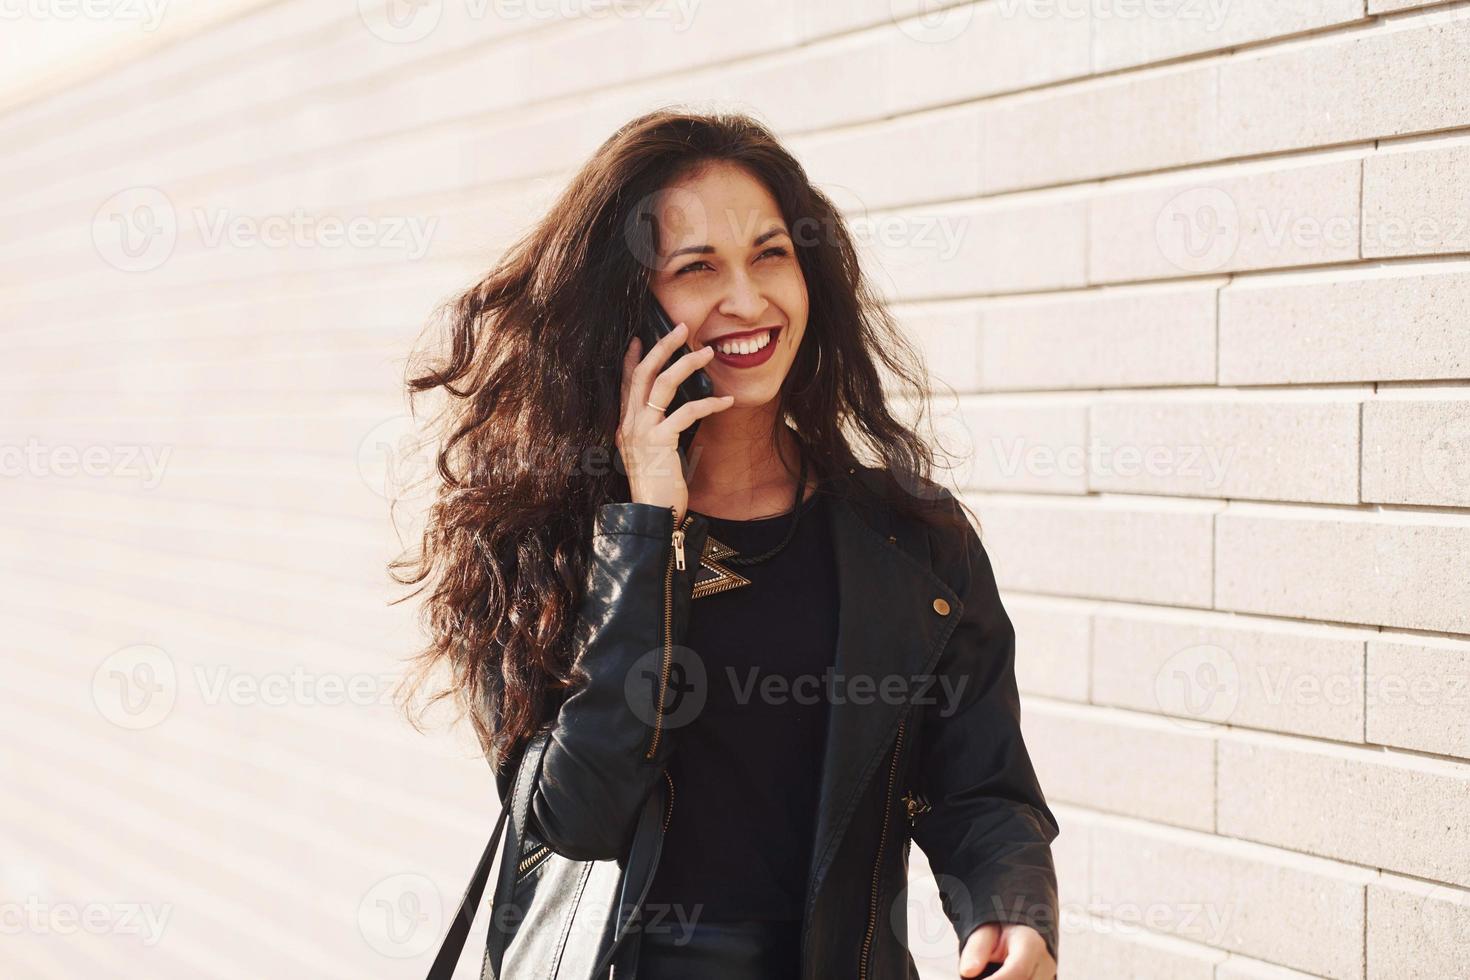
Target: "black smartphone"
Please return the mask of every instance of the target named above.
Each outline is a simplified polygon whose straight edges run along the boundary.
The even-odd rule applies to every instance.
[[[674,329],[675,324],[651,292],[647,297],[645,313],[639,332],[642,349],[645,353]],[[675,395],[664,414],[669,415],[688,401],[714,396],[711,380],[703,369],[698,369],[678,385]],[[693,423],[680,433],[680,448],[686,455],[700,420],[696,419]],[[689,345],[683,344],[663,364],[664,369],[690,351]]]

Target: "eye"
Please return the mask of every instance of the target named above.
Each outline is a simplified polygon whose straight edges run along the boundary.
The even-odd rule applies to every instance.
[[[790,254],[784,246],[772,246],[761,253],[760,258],[764,258],[769,255],[784,257]],[[678,269],[675,273],[676,277],[693,270],[700,266],[708,267],[708,263],[703,261],[697,261]]]

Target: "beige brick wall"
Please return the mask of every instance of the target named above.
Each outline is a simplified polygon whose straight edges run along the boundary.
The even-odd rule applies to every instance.
[[[2,607],[7,621],[0,900],[8,904],[7,977],[418,976],[495,815],[494,786],[468,735],[421,739],[382,702],[417,628],[382,569],[397,547],[383,485],[425,463],[392,456],[408,425],[399,391],[404,356],[432,306],[481,271],[615,125],[661,103],[747,108],[768,120],[862,229],[872,272],[944,387],[940,434],[961,453],[953,480],[977,511],[1016,631],[1027,735],[1060,821],[1064,979],[1470,978],[1470,3],[1403,0],[983,0],[979,3],[728,1],[591,4],[428,2],[393,20],[378,1],[262,0],[238,15],[138,39],[138,51],[0,98],[0,413],[6,461]],[[950,937],[920,950],[926,976],[953,976]],[[25,17],[58,17],[64,5],[27,4]]]

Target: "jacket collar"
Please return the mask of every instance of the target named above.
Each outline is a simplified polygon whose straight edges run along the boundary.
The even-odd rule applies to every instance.
[[[836,695],[829,707],[817,820],[809,875],[806,916],[810,917],[841,840],[858,803],[893,742],[906,707],[916,695],[936,696],[920,678],[931,674],[963,610],[958,597],[932,569],[924,530],[914,522],[900,520],[890,509],[857,499],[851,491],[858,483],[876,489],[876,470],[863,468],[839,483],[829,511],[836,564],[839,606],[834,674]],[[950,606],[947,615],[936,611],[935,599],[943,599]],[[890,694],[884,695],[885,678],[902,678],[890,681]],[[852,684],[854,678],[865,678],[865,684]]]

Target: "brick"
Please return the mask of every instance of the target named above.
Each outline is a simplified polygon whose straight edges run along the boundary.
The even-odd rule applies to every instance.
[[[1093,283],[1132,281],[1348,261],[1358,258],[1360,161],[1354,157],[1329,162],[1270,169],[1232,167],[1139,186],[1096,196],[1089,203],[1088,278]]]
[[[1470,184],[1464,177],[1470,170],[1470,145],[1458,144],[1450,146],[1429,148],[1420,145],[1370,154],[1364,160],[1363,189],[1363,258],[1470,252]]]
[[[1232,955],[1217,968],[1215,980],[1312,980],[1314,975]]]
[[[1146,916],[1156,931],[1318,975],[1351,980],[1362,978],[1363,895],[1369,872],[1242,842],[1186,831],[1147,826],[1121,821],[1099,823],[1093,830],[1093,873],[1095,901],[1104,915],[1112,908]]]
[[[1418,267],[1327,273],[1285,278],[1243,277],[1220,291],[1219,380],[1222,385],[1470,378],[1470,276],[1461,265],[1425,271]]]
[[[1047,798],[1112,813],[1128,815],[1207,832],[1214,828],[1214,738],[1210,732],[1191,731],[1170,721],[1102,708],[1054,703],[1027,704],[1025,738]],[[1127,766],[1076,765],[1076,751],[1083,744],[1099,758],[1128,759]]]
[[[1155,977],[1173,980],[1215,980],[1215,967],[1226,958],[1226,954],[1169,937],[1151,934],[1136,925],[1090,918],[1066,931],[1062,940],[1064,952],[1058,968],[1057,980],[1094,980],[1098,978]]]
[[[1059,832],[1052,845],[1053,856],[1058,878],[1058,888],[1064,929],[1067,910],[1084,907],[1089,898],[1090,886],[1091,823],[1085,811],[1078,810],[1059,803],[1053,806],[1049,800],[1049,806],[1058,820]]]
[[[1017,636],[1016,671],[1019,688],[1023,693],[1085,703],[1089,698],[1090,604],[1021,594],[1004,594],[1003,602]]]
[[[1207,392],[1136,399],[1108,397],[1094,402],[1089,413],[1090,461],[1088,487],[1094,490],[1213,497],[1356,504],[1358,492],[1358,402],[1355,395],[1332,394],[1288,401],[1226,400]]]
[[[1093,68],[1099,72],[1209,51],[1224,49],[1361,20],[1363,10],[1361,0],[1298,0],[1292,3],[1199,3],[1194,0],[1173,0],[1172,4],[1114,5],[1098,8],[1118,12],[1111,16],[1095,18]]]
[[[963,398],[945,432],[950,433],[965,464],[958,472],[959,485],[983,490],[1082,494],[1087,491],[1088,477],[1086,455],[1088,409],[1086,399],[1079,396],[997,396]]]
[[[1096,290],[1035,299],[983,301],[979,311],[979,386],[987,390],[1153,386],[1166,385],[1213,384],[1215,375],[1216,283],[1206,283],[1184,287]]]
[[[1227,59],[1220,66],[1220,132],[1217,150],[1222,156],[1242,156],[1377,139],[1462,126],[1470,114],[1470,21],[1460,19],[1426,25],[1408,25],[1396,30],[1345,32],[1314,43],[1265,50],[1256,56]]]
[[[1435,400],[1405,400],[1400,397],[1372,398],[1363,405],[1363,500],[1375,502],[1470,507],[1470,389],[1436,389]],[[1408,393],[1394,390],[1392,397]]]
[[[982,535],[1001,587],[1028,592],[1206,607],[1211,595],[1211,526],[1217,503],[1188,501],[1087,500],[1075,501],[971,494],[966,495],[982,522]]]
[[[1216,518],[1215,605],[1222,609],[1344,622],[1452,632],[1470,632],[1470,522],[1460,516],[1418,513],[1313,512],[1309,509],[1233,505]]]
[[[889,113],[905,112],[943,102],[971,101],[1007,92],[1045,86],[1064,79],[1086,76],[1090,71],[1090,18],[1086,16],[1053,16],[1041,4],[977,3],[934,5],[918,0],[894,0],[894,10],[901,15],[923,11],[922,19],[901,19],[885,29],[888,40],[878,67],[887,80],[884,106]]]
[[[1197,161],[1216,130],[1216,69],[1189,67],[1139,78],[1123,77],[996,100],[981,107],[981,183],[986,194],[1170,167]],[[1087,146],[1085,154],[1076,152],[1076,146]]]
[[[713,73],[695,73],[691,79],[658,86],[664,99],[676,96],[680,102],[737,100],[752,108],[757,106],[767,124],[779,132],[811,131],[886,115],[883,109],[889,96],[889,77],[885,67],[885,48],[894,42],[882,32],[862,31],[801,48],[781,50],[777,56],[741,60],[725,70]],[[729,24],[731,30],[749,30],[756,12],[727,7],[726,14],[736,14]],[[784,14],[777,10],[777,25],[790,16],[791,5],[786,5]],[[644,101],[655,94],[652,90],[644,95]]]
[[[894,7],[884,0],[854,0],[850,3],[838,5],[802,4],[793,8],[797,23],[798,36],[803,44],[830,35],[875,26],[885,28],[890,26],[896,14]]]
[[[1367,0],[1367,9],[1369,14],[1382,14],[1406,11],[1443,3],[1447,0]]]
[[[890,309],[901,329],[917,347],[931,386],[937,392],[943,392],[946,386],[957,393],[967,393],[979,389],[977,315],[972,306],[955,304],[898,305]],[[887,387],[895,387],[896,383],[880,365]]]
[[[1370,884],[1367,893],[1367,980],[1470,980],[1470,894],[1464,890],[1385,874],[1381,881]]]
[[[1218,829],[1221,833],[1335,859],[1461,885],[1470,884],[1470,827],[1463,818],[1470,803],[1470,766],[1421,757],[1238,732],[1220,739],[1218,749]]]
[[[1024,202],[980,203],[902,209],[853,220],[853,230],[866,259],[876,260],[877,267],[864,266],[883,296],[905,300],[1076,287],[1085,281],[1086,206],[1073,195]]]
[[[979,165],[980,147],[979,121],[972,110],[945,109],[862,126],[792,137],[787,143],[813,181],[846,212],[858,213],[922,201],[975,197],[980,193]],[[946,161],[943,167],[935,167],[936,160]]]
[[[1214,723],[1292,733],[1349,742],[1362,742],[1364,727],[1364,641],[1369,632],[1163,610],[1100,612],[1093,618],[1092,701],[1139,711],[1158,712],[1199,724]]]
[[[1367,737],[1370,742],[1470,759],[1470,641],[1426,637],[1417,642],[1369,641],[1367,648]]]

